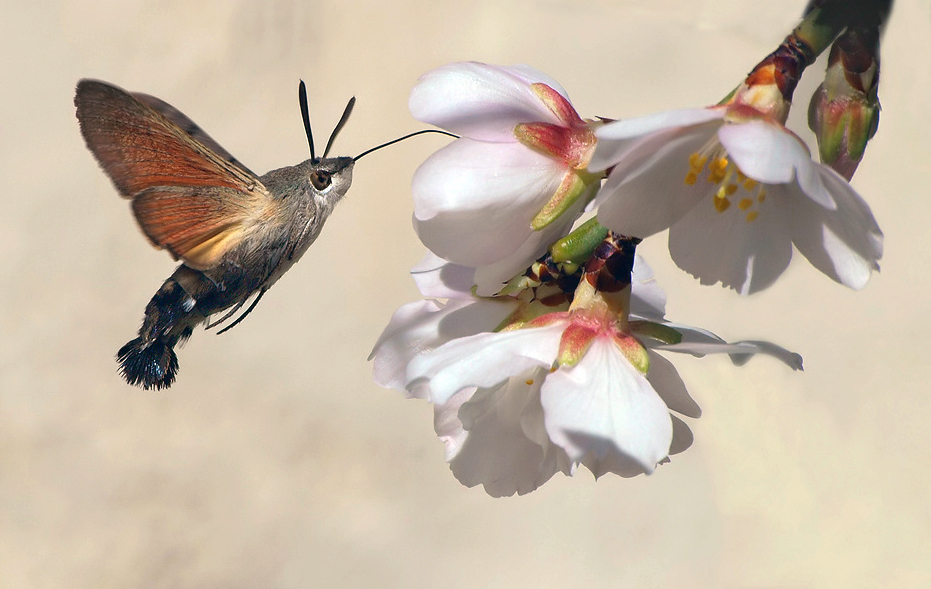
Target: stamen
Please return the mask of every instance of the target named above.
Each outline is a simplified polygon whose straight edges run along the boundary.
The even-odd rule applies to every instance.
[[[525,381],[525,385],[526,384],[529,386],[534,384],[534,380],[533,379],[529,379]]]
[[[741,211],[745,211],[750,208],[753,204],[753,200],[749,198],[744,198],[739,201],[737,206]]]
[[[704,167],[708,160],[707,156],[702,156],[695,152],[690,155],[689,160],[690,169],[696,172],[700,172]]]
[[[748,222],[752,222],[756,220],[759,216],[759,215],[758,211],[751,211],[747,213],[746,220]]]
[[[714,199],[714,206],[718,213],[722,213],[730,207],[731,203],[727,197],[725,187],[722,186],[715,195]]]
[[[761,188],[759,192],[758,191],[757,201],[761,203],[765,201],[766,199],[767,194],[765,190]]]

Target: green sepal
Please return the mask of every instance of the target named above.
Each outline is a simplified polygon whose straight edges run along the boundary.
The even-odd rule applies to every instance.
[[[668,345],[672,345],[680,343],[683,339],[681,333],[674,329],[665,325],[649,321],[641,320],[629,322],[629,327],[631,332],[641,336],[648,337]]]
[[[609,230],[598,222],[596,218],[592,218],[564,237],[551,244],[549,251],[554,261],[560,263],[570,263],[576,265],[582,265],[589,259],[599,245],[607,236]]]

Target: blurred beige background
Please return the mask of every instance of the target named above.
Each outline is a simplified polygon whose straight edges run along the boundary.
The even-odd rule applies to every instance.
[[[5,0],[0,21],[0,200],[0,588],[248,587],[513,588],[566,587],[919,587],[931,585],[931,378],[928,349],[931,252],[929,183],[931,8],[928,0],[898,2],[884,42],[880,129],[853,183],[869,201],[887,237],[883,269],[863,292],[853,293],[819,275],[799,256],[774,288],[744,301],[719,287],[705,288],[670,264],[663,235],[642,246],[669,295],[669,317],[708,328],[729,339],[769,338],[804,355],[806,371],[796,374],[768,357],[735,368],[724,358],[674,358],[704,415],[691,423],[696,443],[649,478],[556,477],[530,496],[496,500],[460,485],[446,469],[429,405],[374,386],[366,356],[394,309],[418,295],[406,272],[422,255],[410,223],[412,171],[444,139],[422,137],[370,156],[356,168],[353,188],[307,256],[268,294],[249,320],[221,338],[199,330],[180,354],[180,379],[169,392],[143,392],[122,383],[112,356],[136,331],[147,301],[174,266],[167,254],[151,249],[81,141],[71,99],[78,78],[95,77],[161,97],[181,109],[259,174],[308,157],[296,96],[298,78],[307,80],[317,136],[326,138],[350,95],[358,96],[357,109],[333,151],[346,156],[420,127],[406,112],[407,93],[419,74],[451,60],[533,64],[563,83],[582,115],[619,117],[716,102],[793,27],[805,0],[634,1],[628,0],[401,1],[267,1]],[[795,129],[803,129],[807,99],[823,69],[810,70],[796,98]]]

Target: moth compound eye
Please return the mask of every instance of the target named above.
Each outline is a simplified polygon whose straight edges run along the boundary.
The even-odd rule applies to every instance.
[[[332,181],[331,174],[328,172],[320,170],[321,171],[316,171],[311,174],[311,181],[314,187],[318,190],[322,190],[330,186]]]

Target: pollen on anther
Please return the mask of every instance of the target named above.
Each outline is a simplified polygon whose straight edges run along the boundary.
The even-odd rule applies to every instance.
[[[684,180],[685,184],[690,185],[694,185],[697,180],[697,174],[693,171],[690,170],[686,175]]]
[[[746,178],[746,179],[743,183],[744,187],[747,191],[751,191],[756,187],[758,183],[754,180],[750,178]]]
[[[692,170],[697,172],[702,170],[707,161],[707,156],[700,156],[697,152],[693,152],[689,157],[689,165]]]
[[[717,212],[722,213],[728,209],[731,204],[729,200],[725,197],[721,197],[716,195],[714,199],[714,206]]]
[[[757,211],[751,211],[747,213],[746,220],[748,222],[752,222],[756,220],[759,216],[759,212]]]
[[[728,160],[722,157],[714,160],[709,166],[709,172],[708,181],[711,183],[720,183],[725,177],[725,173],[728,166]]]
[[[744,211],[751,207],[753,203],[752,199],[748,198],[744,198],[739,201],[737,206],[740,210]]]
[[[529,379],[525,381],[525,385],[526,383],[529,387],[530,386],[534,384],[534,380],[533,379]]]
[[[729,197],[730,196],[737,192],[738,188],[739,187],[735,184],[728,184],[726,188],[726,193]]]

